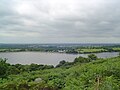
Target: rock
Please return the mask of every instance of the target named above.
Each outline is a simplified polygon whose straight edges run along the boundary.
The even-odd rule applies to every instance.
[[[40,78],[36,78],[34,81],[38,83],[42,81],[42,79]]]

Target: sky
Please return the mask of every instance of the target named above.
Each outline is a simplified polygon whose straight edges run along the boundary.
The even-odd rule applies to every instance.
[[[0,43],[120,43],[120,0],[0,0]]]

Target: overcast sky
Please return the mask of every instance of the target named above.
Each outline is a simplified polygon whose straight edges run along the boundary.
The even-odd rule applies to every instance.
[[[0,43],[120,43],[120,0],[0,0]]]

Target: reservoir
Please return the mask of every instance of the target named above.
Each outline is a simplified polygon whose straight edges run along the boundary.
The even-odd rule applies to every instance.
[[[74,61],[75,58],[80,56],[87,57],[88,54],[73,54],[59,53],[43,52],[3,52],[5,53],[0,53],[0,58],[5,58],[9,59],[6,61],[11,64],[19,64],[17,63],[22,64],[29,64],[33,63],[38,64],[43,64],[56,65],[62,60],[68,61],[70,62]],[[118,56],[119,53],[117,52],[106,52],[102,53],[96,53],[96,55],[100,58],[106,58]]]

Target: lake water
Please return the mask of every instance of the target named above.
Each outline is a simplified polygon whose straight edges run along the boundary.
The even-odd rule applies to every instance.
[[[33,63],[40,64],[46,64],[57,65],[61,60],[65,60],[70,62],[74,60],[76,57],[80,56],[87,57],[87,54],[73,54],[57,53],[41,52],[6,52],[8,53],[4,52],[6,53],[0,53],[0,58],[6,58],[8,59],[7,62],[13,64],[18,64],[16,63],[23,64],[29,64]],[[96,54],[98,57],[105,58],[111,57],[118,56],[118,52],[107,52],[103,53],[98,53]]]

